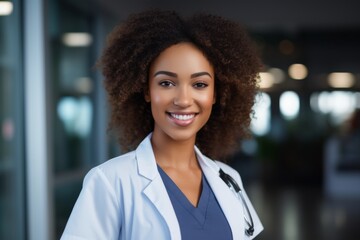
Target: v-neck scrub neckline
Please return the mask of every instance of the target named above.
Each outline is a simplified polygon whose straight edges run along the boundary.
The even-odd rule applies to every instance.
[[[203,226],[206,216],[209,201],[210,191],[207,182],[202,173],[202,188],[200,197],[196,208],[191,202],[190,202],[186,196],[173,181],[165,172],[165,171],[160,168],[162,167],[158,167],[168,193],[171,196],[193,217],[197,220],[200,226]],[[203,185],[206,184],[206,186]]]
[[[204,239],[211,240],[220,239],[225,240],[232,239],[232,233],[229,225],[214,195],[204,174],[202,174],[202,188],[197,207],[192,204],[185,195],[160,166],[158,166],[159,173],[163,181],[169,196],[179,223],[182,237],[182,240],[193,239]]]

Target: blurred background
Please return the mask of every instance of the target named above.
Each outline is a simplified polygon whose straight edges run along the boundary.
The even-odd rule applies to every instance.
[[[103,48],[106,37],[113,27],[131,13],[150,8],[172,9],[186,15],[201,11],[221,15],[244,24],[255,43],[264,64],[252,125],[253,138],[243,142],[241,150],[229,158],[229,163],[241,173],[245,187],[266,229],[255,239],[264,240],[360,239],[360,19],[359,14],[360,2],[355,0],[312,1],[258,0],[248,1],[212,0],[184,1],[146,0],[125,1],[105,0],[0,0],[0,240],[30,239],[35,240],[59,239],[81,187],[83,178],[89,169],[121,153],[113,136],[107,131],[108,111],[101,75],[94,66]]]

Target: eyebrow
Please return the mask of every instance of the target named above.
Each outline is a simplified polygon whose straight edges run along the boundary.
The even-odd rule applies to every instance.
[[[194,78],[199,77],[205,75],[209,76],[211,78],[213,77],[207,72],[197,72],[199,73],[195,73],[191,75],[191,78]]]
[[[163,74],[163,75],[167,75],[173,77],[177,77],[177,74],[172,72],[166,71],[159,71],[155,73],[154,76],[155,78],[155,76]]]
[[[167,71],[159,71],[155,73],[154,76],[155,78],[155,76],[163,74],[166,75],[173,77],[177,77],[178,75],[175,73]],[[191,78],[194,78],[199,77],[205,75],[206,75],[212,78],[212,76],[207,72],[200,72],[192,74],[191,73]]]

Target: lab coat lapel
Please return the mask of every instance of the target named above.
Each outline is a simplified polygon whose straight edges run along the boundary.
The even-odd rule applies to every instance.
[[[218,175],[219,166],[213,161],[209,159],[202,155],[200,151],[196,148],[197,157],[203,172],[224,214],[227,219],[232,231],[233,239],[236,240],[244,240],[244,221],[243,208],[241,203],[234,194]]]
[[[177,220],[176,215],[174,211],[171,203],[168,197],[167,192],[161,179],[161,177],[158,177],[152,180],[149,185],[144,189],[144,193],[154,205],[157,209],[164,219],[168,226],[169,232],[170,230],[171,239],[176,240],[181,240],[181,235],[178,221]]]
[[[164,184],[158,171],[155,159],[150,140],[151,134],[137,147],[136,152],[136,156],[138,164],[138,168],[139,174],[149,180],[149,184],[144,188],[143,192],[154,205],[166,222],[171,235],[171,239],[176,240],[180,240],[181,236],[179,224],[174,210],[172,206],[171,202]]]

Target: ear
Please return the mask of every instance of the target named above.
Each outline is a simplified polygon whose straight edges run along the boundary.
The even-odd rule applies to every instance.
[[[213,102],[214,105],[216,102],[216,98],[217,96],[216,91],[214,91]]]
[[[151,101],[150,94],[148,89],[145,89],[144,92],[144,97],[145,101],[149,103]]]

